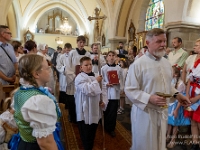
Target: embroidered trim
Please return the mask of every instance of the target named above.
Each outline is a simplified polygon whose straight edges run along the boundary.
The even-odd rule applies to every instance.
[[[53,127],[42,129],[34,129],[32,133],[32,135],[36,138],[40,138],[45,137],[46,139],[46,137],[54,132],[56,127],[55,126]]]

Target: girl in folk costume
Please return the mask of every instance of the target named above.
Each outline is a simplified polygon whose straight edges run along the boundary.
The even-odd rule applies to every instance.
[[[190,72],[189,77],[188,84],[187,82],[186,96],[190,98],[190,100],[192,103],[192,105],[186,108],[186,109],[184,112],[184,116],[186,117],[190,117],[191,119],[191,126],[192,138],[193,142],[192,149],[190,150],[198,150],[199,147],[198,140],[199,135],[200,131],[200,106],[199,108],[200,102],[200,59],[198,59],[194,64],[194,65]]]
[[[123,81],[122,79],[121,84],[125,85],[126,76],[128,71],[128,66],[125,59],[123,58],[121,58],[120,62],[119,60],[120,66],[122,69],[122,73]],[[120,107],[117,112],[118,116],[119,115],[124,113],[124,107],[125,99],[128,99],[127,98],[125,95],[125,93],[123,87],[125,86],[121,86],[122,88],[121,87],[120,98]],[[126,100],[126,104],[127,102],[127,100]]]
[[[14,133],[15,135],[18,131],[18,128],[15,122],[14,117],[14,110],[10,107],[12,107],[11,104],[12,99],[13,101],[13,97],[14,93],[19,89],[17,89],[12,92],[11,93],[11,97],[9,97],[4,100],[2,108],[4,112],[0,115],[0,143],[3,143],[1,144],[0,145],[0,150],[8,150],[7,145],[7,144],[11,138]]]
[[[120,98],[120,86],[122,86],[121,88],[122,90],[124,85],[119,82],[123,81],[122,75],[122,71],[121,67],[115,64],[115,57],[116,55],[114,51],[109,51],[106,58],[107,60],[107,64],[102,67],[101,70],[103,78],[103,85],[107,87],[107,91],[108,103],[106,110],[104,113],[105,129],[112,137],[115,137],[116,135],[114,130],[115,130],[117,114],[118,104],[118,102]],[[118,76],[118,78],[115,77]]]
[[[190,121],[189,119],[184,117],[184,108],[185,107],[181,106],[180,101],[179,103],[177,99],[174,103],[169,104],[168,113],[168,123],[167,138],[167,142],[170,142],[167,145],[168,148],[173,148],[175,145],[175,140],[177,136],[178,130],[178,126],[190,125]],[[181,79],[181,74],[179,69],[175,67],[173,67],[173,77],[172,84],[179,92],[184,93],[185,93],[185,89],[186,89],[185,85]],[[172,131],[172,136],[170,136],[171,134]],[[169,138],[172,137],[171,139]]]
[[[14,95],[14,111],[15,109],[14,118],[19,129],[19,136],[15,135],[11,140],[9,145],[12,150],[16,148],[16,146],[18,150],[38,150],[42,149],[47,150],[63,150],[63,148],[59,136],[59,124],[56,123],[59,118],[60,118],[61,114],[60,110],[56,102],[55,98],[44,86],[50,79],[50,69],[46,60],[44,57],[34,54],[30,55],[26,55],[22,57],[19,61],[19,73],[22,78],[20,81],[21,85],[19,89]]]

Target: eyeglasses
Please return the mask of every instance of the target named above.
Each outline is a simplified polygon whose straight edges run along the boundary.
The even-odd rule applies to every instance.
[[[8,34],[11,35],[13,34],[10,32],[3,32]]]

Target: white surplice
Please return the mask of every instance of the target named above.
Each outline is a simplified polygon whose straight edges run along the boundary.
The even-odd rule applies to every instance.
[[[167,117],[167,109],[159,108],[161,107],[151,104],[149,101],[150,96],[156,92],[160,92],[172,95],[178,91],[171,85],[172,77],[172,68],[170,64],[167,59],[163,58],[156,60],[156,58],[148,52],[147,52],[131,65],[128,71],[125,86],[125,93],[128,98],[133,102],[131,115],[132,129],[132,145],[131,150],[165,150]]]
[[[102,76],[103,78],[102,83],[103,81],[103,86],[107,87],[107,91],[108,95],[107,93],[108,100],[119,100],[120,98],[120,89],[123,89],[124,85],[122,84],[123,80],[122,73],[122,68],[120,66],[116,65],[115,67],[111,67],[106,64],[106,65],[103,66],[101,70]],[[107,76],[108,71],[114,71],[116,70],[118,75],[119,81],[120,84],[117,84],[109,87],[105,86],[109,83],[108,74]]]
[[[56,61],[57,63],[56,68],[59,73],[59,81],[60,91],[66,92],[67,83],[65,73],[65,69],[67,62],[68,56],[69,55],[65,53],[61,55],[59,56],[61,57],[57,57]]]
[[[76,107],[77,121],[81,121],[84,120],[85,122],[85,124],[89,124],[90,125],[93,123],[98,124],[99,120],[101,117],[99,102],[100,102],[100,95],[102,92],[98,82],[94,76],[88,76],[86,73],[82,72],[76,77],[75,82],[75,86],[76,90],[75,97]]]
[[[75,48],[74,50],[72,50],[69,52],[67,61],[65,69],[65,73],[67,84],[67,94],[70,95],[74,95],[75,89],[74,80],[76,76],[75,73],[75,69],[76,65],[80,65],[80,59],[85,56],[90,57],[90,53],[86,51],[85,55],[80,55]]]
[[[100,61],[98,61],[98,64],[100,62],[100,65],[101,67],[105,65],[106,63],[106,61],[103,55],[101,53],[100,55]],[[92,72],[96,73],[94,74],[99,74],[99,70],[98,65],[94,64],[92,66]],[[98,57],[98,54],[91,54],[90,58],[93,59],[95,58],[93,57]]]

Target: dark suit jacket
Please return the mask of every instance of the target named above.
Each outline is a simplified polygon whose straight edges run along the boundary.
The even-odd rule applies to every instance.
[[[123,53],[120,53],[120,48],[119,50],[119,54],[124,54],[124,55],[128,54],[128,51],[124,50],[123,49]]]

